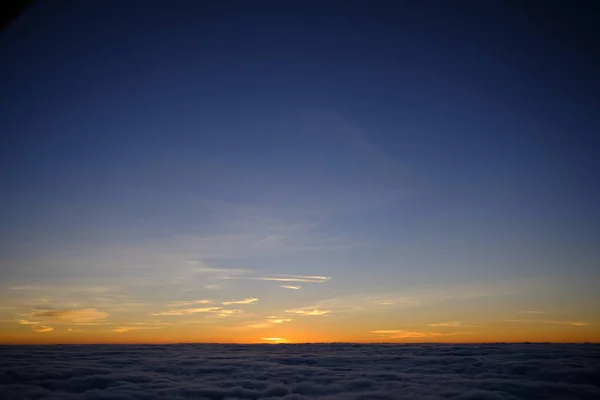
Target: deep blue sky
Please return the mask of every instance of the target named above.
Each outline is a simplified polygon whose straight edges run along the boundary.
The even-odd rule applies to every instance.
[[[506,2],[502,1],[348,2],[38,1],[0,34],[0,96],[2,103],[0,165],[1,280],[11,284],[47,284],[73,279],[72,285],[142,279],[168,280],[180,273],[199,285],[230,269],[261,276],[286,274],[326,276],[334,293],[345,294],[420,285],[531,279],[573,284],[573,292],[587,293],[585,284],[598,275],[600,232],[599,146],[600,116],[597,32],[593,2]],[[191,261],[215,269],[191,278],[184,274]],[[160,295],[178,301],[181,288],[171,287]],[[304,303],[328,297],[318,292]],[[141,297],[149,288],[131,289]]]

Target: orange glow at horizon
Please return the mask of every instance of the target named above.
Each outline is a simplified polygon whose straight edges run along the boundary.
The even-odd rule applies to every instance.
[[[414,329],[378,330],[371,332],[351,330],[341,324],[325,328],[313,326],[280,327],[276,330],[270,330],[277,335],[265,335],[270,329],[238,331],[216,327],[212,329],[193,329],[169,326],[163,329],[139,329],[113,328],[109,332],[101,329],[91,330],[58,328],[51,330],[26,330],[27,326],[21,325],[16,329],[4,329],[0,335],[0,343],[5,344],[156,344],[181,343],[234,343],[247,344],[270,343],[315,343],[338,342],[371,343],[465,343],[500,342],[600,342],[600,332],[596,326],[551,327],[552,329],[535,329],[530,326],[522,325],[500,324],[480,329],[476,332],[433,331],[429,329]]]

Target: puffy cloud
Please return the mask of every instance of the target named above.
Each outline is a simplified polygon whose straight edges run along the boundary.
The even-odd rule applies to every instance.
[[[496,343],[467,345],[437,344],[363,345],[359,344],[267,345],[223,345],[193,344],[145,346],[97,345],[71,346],[7,346],[3,348],[0,369],[0,384],[3,399],[60,399],[83,400],[116,399],[174,399],[201,398],[209,400],[239,399],[270,400],[304,400],[313,399],[342,400],[372,399],[381,400],[421,399],[436,400],[493,400],[566,399],[595,400],[600,398],[600,371],[596,363],[600,356],[600,344],[506,344]],[[266,335],[256,339],[266,343],[287,343],[284,338]]]
[[[248,299],[238,300],[233,300],[221,303],[224,305],[241,304],[251,304],[256,302],[260,299],[256,298],[246,298]]]

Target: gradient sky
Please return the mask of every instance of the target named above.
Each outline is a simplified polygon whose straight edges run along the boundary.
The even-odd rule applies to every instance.
[[[598,47],[594,40],[595,18],[588,2],[368,1],[209,2],[205,1],[38,1],[0,34],[0,133],[0,339],[1,343],[348,341],[600,341],[600,272],[599,103]]]

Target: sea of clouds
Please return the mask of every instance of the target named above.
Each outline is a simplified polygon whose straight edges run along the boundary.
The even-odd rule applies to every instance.
[[[87,399],[91,400],[176,399],[224,400],[229,399],[276,399],[291,400],[314,399],[358,400],[415,399],[506,400],[529,399],[600,399],[600,344],[503,344],[453,345],[428,344],[384,345],[334,344],[286,345],[232,345],[182,344],[178,345],[114,345],[0,346],[0,399]]]

